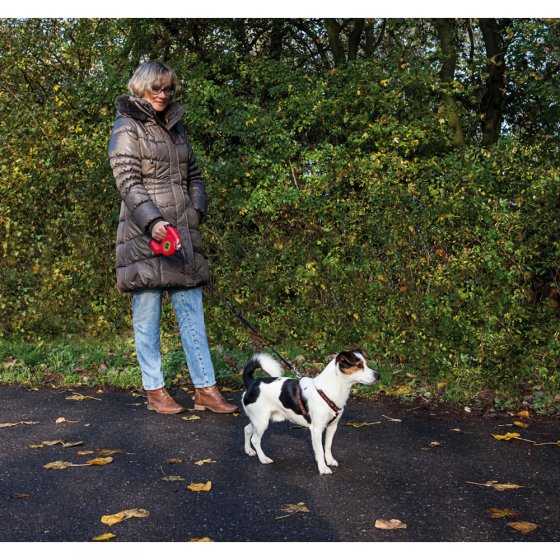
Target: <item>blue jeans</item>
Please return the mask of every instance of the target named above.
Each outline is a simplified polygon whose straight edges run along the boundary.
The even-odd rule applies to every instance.
[[[216,380],[207,340],[204,319],[201,287],[190,289],[172,289],[168,291],[178,321],[182,343],[191,379],[195,387],[200,388],[214,385]],[[135,292],[132,299],[132,312],[137,356],[141,369],[144,389],[149,390],[159,389],[165,385],[161,365],[160,338],[160,325],[163,289],[143,289]]]

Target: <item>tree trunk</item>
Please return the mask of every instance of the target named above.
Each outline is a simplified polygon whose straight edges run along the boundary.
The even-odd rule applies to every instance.
[[[330,49],[333,55],[335,66],[343,66],[346,62],[346,53],[342,42],[340,38],[341,26],[336,19],[326,18],[325,22]]]
[[[488,148],[492,146],[499,140],[505,104],[505,90],[506,86],[505,67],[505,60],[506,46],[502,32],[508,23],[491,18],[480,18],[479,25],[482,33],[486,51],[488,77],[486,81],[486,90],[481,102],[481,111],[484,115],[482,125],[483,145]]]
[[[454,23],[452,19],[444,18],[435,19],[435,24],[437,29],[443,58],[442,65],[439,76],[441,81],[450,88],[455,77],[456,64],[457,60],[455,45],[455,34]],[[453,132],[452,142],[456,146],[464,146],[465,141],[458,109],[458,105],[453,94],[448,91],[444,93],[444,107],[446,118]]]
[[[365,23],[365,18],[355,18],[353,27],[349,37],[348,50],[348,60],[355,61],[357,57],[359,46]]]
[[[272,24],[272,28],[271,33],[269,54],[269,58],[275,60],[279,61],[281,57],[285,32],[284,19],[280,18],[274,18]]]

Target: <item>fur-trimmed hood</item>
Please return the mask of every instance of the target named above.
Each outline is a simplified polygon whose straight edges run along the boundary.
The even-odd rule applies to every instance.
[[[138,120],[143,122],[149,120],[155,120],[161,124],[168,130],[177,124],[185,114],[185,108],[175,101],[170,102],[168,106],[161,116],[158,114],[147,100],[131,95],[121,95],[116,98],[115,104],[118,114]]]

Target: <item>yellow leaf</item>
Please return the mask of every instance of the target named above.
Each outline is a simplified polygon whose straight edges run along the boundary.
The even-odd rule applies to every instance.
[[[90,450],[80,450],[75,453],[80,456],[95,454],[94,453],[94,451]]]
[[[377,519],[375,522],[375,528],[385,530],[406,529],[407,525],[401,521],[397,519],[386,520],[384,519]]]
[[[528,428],[529,426],[529,425],[520,421],[513,421],[513,424],[518,427],[524,428]]]
[[[512,439],[516,439],[520,437],[520,433],[511,433],[507,433],[502,435],[496,434],[492,434],[493,437],[498,440],[504,440],[508,441]]]
[[[466,483],[481,486],[489,487],[494,489],[498,491],[512,490],[522,488],[524,487],[513,483],[498,483],[498,481],[488,481],[485,483],[481,483],[466,481]]]
[[[65,469],[71,467],[77,467],[84,466],[86,465],[74,464],[73,464],[69,462],[59,461],[55,461],[57,462],[53,462],[43,465],[43,468],[50,470],[60,470]]]
[[[530,416],[528,411],[526,410],[525,410],[512,414],[513,416],[521,418],[529,418]]]
[[[11,423],[4,423],[0,424],[0,428],[13,427],[13,426],[22,425],[28,425],[37,424],[40,422],[24,421],[17,421],[19,422]]]
[[[511,527],[517,531],[523,533],[528,533],[533,531],[539,527],[538,525],[530,522],[521,521],[517,522],[510,522],[506,524]]]
[[[497,519],[508,517],[516,517],[520,514],[518,511],[511,509],[506,509],[490,508],[486,510],[490,514],[492,518]]]
[[[190,415],[192,416],[181,417],[183,420],[188,421],[192,421],[199,420],[200,418],[200,416],[194,415]]]
[[[206,492],[210,491],[212,487],[212,482],[210,481],[205,482],[207,483],[194,483],[190,484],[187,488],[191,491],[196,492]]]
[[[281,510],[287,513],[287,515],[274,518],[277,520],[283,519],[300,512],[304,513],[309,512],[309,509],[306,507],[304,502],[300,502],[296,504],[286,504]]]
[[[164,464],[175,464],[182,463],[183,461],[183,459],[175,458],[169,458],[164,461]]]
[[[381,422],[346,422],[345,425],[348,426],[356,428],[360,428],[366,426],[377,424],[381,424]]]
[[[106,515],[101,517],[101,522],[107,525],[111,526],[133,517],[144,518],[150,515],[148,510],[142,509],[129,509],[116,513],[118,514]]]
[[[64,423],[78,423],[78,421],[70,421],[63,417],[58,417],[60,418],[56,419],[55,423],[59,424]]]
[[[113,458],[112,457],[108,457],[104,458],[99,457],[87,461],[88,466],[89,465],[96,466],[103,466],[112,462]]]
[[[101,399],[95,398],[90,396],[86,396],[78,393],[74,393],[73,395],[69,396],[66,397],[66,400],[80,401],[89,400],[96,400],[101,401]]]
[[[97,452],[100,456],[104,457],[108,457],[117,454],[127,454],[127,452],[123,450],[117,449],[100,449],[102,450],[97,450]]]
[[[116,535],[112,533],[105,533],[93,538],[92,537],[92,541],[103,542],[116,538]]]
[[[164,481],[185,481],[185,478],[184,478],[180,476],[172,475],[161,478]]]
[[[190,539],[190,542],[214,542],[213,540],[207,537],[202,537],[204,538],[196,538]]]
[[[211,459],[204,459],[202,460],[196,461],[195,464],[200,466],[206,464],[215,463],[217,462]]]

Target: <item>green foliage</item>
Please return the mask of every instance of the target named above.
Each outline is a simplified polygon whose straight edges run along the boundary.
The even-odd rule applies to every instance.
[[[111,338],[130,329],[129,299],[114,288],[114,244],[119,202],[105,153],[113,119],[113,102],[142,56],[166,56],[185,82],[179,98],[187,110],[186,125],[207,184],[211,212],[203,232],[216,287],[276,345],[320,358],[347,345],[366,347],[375,359],[432,384],[448,381],[453,398],[468,398],[482,391],[519,394],[536,385],[546,395],[559,390],[558,364],[560,349],[558,265],[560,261],[558,139],[550,135],[556,125],[557,77],[544,81],[521,73],[531,47],[552,30],[547,23],[516,21],[518,42],[510,46],[514,95],[507,110],[510,126],[490,153],[479,147],[477,112],[462,110],[467,146],[458,150],[451,145],[442,107],[437,65],[427,64],[422,45],[431,32],[425,21],[417,33],[402,20],[394,29],[415,48],[407,61],[389,48],[380,60],[362,60],[317,74],[290,59],[274,61],[237,47],[225,52],[220,42],[237,35],[225,25],[208,36],[204,53],[183,50],[170,25],[148,20],[3,20],[0,25],[2,67],[6,69],[1,87],[0,156],[0,314],[0,334],[29,339],[79,333]],[[247,355],[254,341],[228,310],[206,294],[207,325],[212,345]],[[453,92],[467,101],[481,98],[474,82],[465,78]],[[529,62],[544,76],[553,66],[552,55]],[[168,354],[169,370],[181,372],[182,356],[178,347]],[[174,333],[174,320],[166,303],[164,333]],[[51,368],[67,359],[60,352],[47,357]],[[532,99],[547,108],[538,124]],[[217,356],[221,369],[228,363]]]

